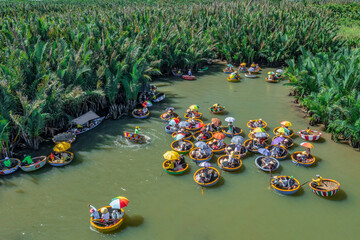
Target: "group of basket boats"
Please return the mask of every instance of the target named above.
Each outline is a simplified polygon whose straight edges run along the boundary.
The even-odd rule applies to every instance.
[[[196,122],[196,125],[192,127],[186,127],[186,132],[180,140],[174,140],[170,145],[171,149],[179,154],[188,155],[190,159],[201,166],[201,163],[210,161],[214,155],[220,154],[229,153],[228,148],[234,149],[236,144],[233,143],[228,145],[225,143],[221,149],[211,149],[211,154],[203,158],[194,158],[191,153],[199,148],[195,146],[192,140],[209,144],[214,139],[216,134],[221,133],[230,138],[243,135],[243,131],[240,127],[235,127],[235,134],[228,133],[228,126],[220,126],[220,128],[212,132],[207,132],[207,140],[197,139],[201,129],[207,125],[201,119],[203,114],[198,112],[196,116],[188,116],[187,114],[183,115],[187,122],[192,121],[192,123]],[[236,157],[237,163],[235,166],[229,167],[222,165],[222,161],[228,157],[228,155],[221,155],[217,157],[217,164],[221,171],[211,166],[200,168],[194,173],[193,178],[196,183],[203,187],[207,187],[214,186],[219,180],[222,171],[236,171],[242,168],[242,160],[249,152],[254,153],[259,153],[259,148],[254,147],[255,138],[249,132],[249,139],[245,140],[241,146],[241,151]],[[282,126],[273,129],[274,136],[271,140],[281,137],[285,139],[286,144],[281,145],[281,154],[277,156],[266,157],[261,155],[255,159],[255,165],[260,169],[266,172],[275,171],[280,165],[280,161],[286,159],[289,154],[289,150],[294,144],[293,138],[295,131],[286,126],[289,131],[285,136],[279,129],[286,127]],[[310,181],[309,186],[312,191],[319,196],[328,197],[337,193],[340,187],[339,183],[332,179],[323,179],[323,185],[316,187],[315,181]],[[295,151],[290,156],[293,163],[300,166],[308,167],[314,164],[316,160],[315,156],[309,154],[306,159],[299,159],[297,155],[303,153],[300,151]],[[297,179],[291,189],[280,187],[274,183],[274,179],[271,179],[271,185],[276,192],[288,195],[296,193],[299,189],[301,185]],[[298,132],[300,137],[307,141],[316,141],[321,137],[321,133],[312,129],[310,134],[305,130]],[[166,167],[168,160],[165,160],[162,165],[165,172],[174,175],[179,175],[190,171],[190,167],[188,163],[183,167],[178,170],[171,170]],[[259,127],[263,129],[268,128],[267,123],[260,119],[254,119],[247,122],[247,127],[252,131]],[[204,169],[210,169],[215,177],[207,182],[199,182],[197,176]],[[262,137],[264,141],[264,149],[270,150],[275,146],[265,143],[271,138],[265,130],[266,136]],[[177,130],[171,129],[171,126],[167,124],[164,130],[174,138],[178,135]],[[267,159],[275,163],[272,170],[262,167],[262,162]],[[209,111],[214,114],[220,114],[225,111],[225,107],[220,106],[222,111],[215,110],[210,107]],[[166,113],[162,113],[161,118],[164,122],[169,122],[170,119],[164,117]],[[172,118],[179,120],[179,114],[173,113]],[[180,143],[186,145],[186,149],[179,150]],[[142,137],[133,134],[131,134],[131,138],[139,139]],[[260,120],[263,124],[259,126],[253,125]],[[290,176],[278,176],[279,179],[286,178],[290,178]],[[143,141],[132,141],[140,143]]]

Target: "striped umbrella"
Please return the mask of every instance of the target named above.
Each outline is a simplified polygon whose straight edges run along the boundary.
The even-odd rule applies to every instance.
[[[314,148],[314,146],[310,143],[306,142],[302,142],[300,145],[307,148]]]
[[[110,203],[109,205],[114,209],[118,209],[120,210],[122,208],[127,206],[129,202],[129,200],[125,197],[120,196],[113,198]]]

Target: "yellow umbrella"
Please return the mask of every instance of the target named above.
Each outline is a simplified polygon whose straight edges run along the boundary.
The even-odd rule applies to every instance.
[[[198,110],[199,106],[197,105],[191,105],[189,108],[192,110]]]
[[[265,129],[261,128],[262,127],[258,127],[253,130],[254,133],[261,132],[266,132]]]
[[[168,151],[162,156],[167,160],[175,160],[179,158],[179,153],[178,153],[174,151]]]
[[[284,126],[290,127],[291,126],[292,126],[291,122],[287,121],[282,121],[280,124]]]
[[[283,127],[280,128],[276,130],[279,134],[280,133],[285,134],[285,133],[289,133],[290,131],[290,130]]]
[[[58,152],[62,152],[65,151],[71,147],[71,144],[66,142],[61,142],[57,144],[56,144],[54,148],[54,151]]]

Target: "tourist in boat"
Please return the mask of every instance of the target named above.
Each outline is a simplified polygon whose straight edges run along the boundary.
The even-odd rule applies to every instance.
[[[272,72],[268,72],[268,80],[274,80],[273,75],[270,73]]]
[[[228,131],[226,131],[232,135],[232,138],[234,133],[235,133],[235,128],[232,122],[229,122],[228,125]]]
[[[212,181],[218,177],[218,176],[217,172],[212,169],[207,168],[203,168],[205,169],[200,170],[199,174],[196,176],[196,180],[201,183],[208,183]]]
[[[201,129],[199,135],[196,137],[197,141],[204,140],[205,140],[209,139],[211,135],[210,136],[208,132],[207,132],[205,127],[204,127],[202,128]]]
[[[186,142],[180,141],[178,149],[178,151],[184,151],[188,150],[189,147],[186,145]]]
[[[316,176],[316,179],[312,179],[313,183],[312,184],[314,188],[321,185],[323,183],[323,179],[318,173]]]
[[[238,71],[243,72],[247,71],[246,64],[247,63],[241,63],[239,67]]]
[[[233,66],[230,64],[229,63],[225,69],[225,72],[233,72]]]
[[[141,128],[137,126],[136,125],[134,132],[136,134],[141,134],[142,132]]]
[[[276,168],[277,164],[276,162],[271,159],[267,158],[265,158],[265,160],[261,162],[261,168],[266,169],[272,170]]]
[[[229,77],[231,78],[229,79],[238,79],[239,77],[238,73],[236,72],[238,71],[235,71],[231,73]]]
[[[259,64],[255,64],[255,71],[258,71],[256,72],[260,71],[260,69]]]
[[[174,113],[172,108],[170,108],[164,116],[165,119],[170,119],[174,117]]]
[[[188,75],[191,76],[192,76],[192,72],[190,68],[188,71]]]
[[[254,125],[256,126],[254,127],[260,127],[264,126],[264,123],[261,118],[257,120]]]
[[[310,127],[308,127],[305,129],[306,130],[302,132],[302,134],[307,135],[312,135],[312,129],[311,131]]]
[[[26,155],[25,153],[24,158],[22,161],[22,163],[26,163],[24,164],[29,165],[33,163],[33,161],[30,155]]]
[[[275,78],[278,79],[280,79],[282,76],[282,74],[277,72],[275,74]]]
[[[282,153],[281,149],[280,144],[276,144],[271,150],[272,157],[273,156],[276,158],[281,157],[281,151]]]
[[[310,156],[310,151],[309,149],[307,150],[297,154],[296,156],[298,161],[301,162],[306,162],[307,160]]]
[[[228,166],[233,168],[234,166],[235,168],[236,160],[235,155],[235,151],[231,151],[230,155],[229,153],[228,162]]]
[[[168,160],[165,164],[165,168],[168,170],[173,170],[175,167],[174,162],[172,160]]]
[[[100,219],[100,215],[95,207],[89,204],[88,203],[88,207],[91,209],[89,210],[91,214],[90,216],[94,218],[92,219]]]
[[[104,208],[101,208],[100,213],[101,211],[101,219],[100,217],[102,224],[103,222],[106,226],[109,222],[110,218],[110,214],[107,208],[106,207],[102,207]]]
[[[252,74],[255,70],[255,66],[257,66],[253,63],[252,65],[251,63],[251,66],[248,70],[248,74],[251,75],[252,75]]]

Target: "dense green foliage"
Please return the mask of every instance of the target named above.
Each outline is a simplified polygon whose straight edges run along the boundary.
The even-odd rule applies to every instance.
[[[203,65],[208,58],[218,58],[237,64],[241,61],[266,63],[272,65],[282,64],[287,59],[301,55],[301,48],[311,52],[336,51],[342,48],[345,43],[337,37],[337,27],[327,11],[299,2],[267,1],[254,1],[249,4],[245,1],[208,0],[204,1],[156,1],[152,0],[122,1],[68,1],[61,2],[0,2],[0,127],[1,151],[3,155],[10,155],[19,142],[23,142],[33,148],[37,148],[42,136],[66,127],[70,119],[79,115],[90,109],[107,113],[109,117],[116,119],[133,108],[141,85],[147,84],[152,76],[169,73],[169,69],[174,67],[187,68],[196,68]]]
[[[300,104],[306,108],[311,116],[310,120],[310,124],[323,123],[325,127],[333,136],[335,140],[348,140],[349,144],[355,147],[360,147],[360,49],[351,50],[345,47],[343,50],[336,52],[312,54],[304,50],[302,56],[298,58],[296,63],[292,60],[287,62],[289,66],[287,70],[291,81],[290,85],[294,87]]]

